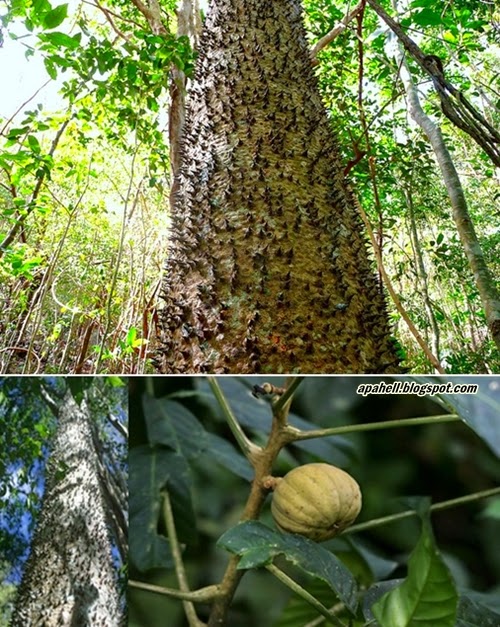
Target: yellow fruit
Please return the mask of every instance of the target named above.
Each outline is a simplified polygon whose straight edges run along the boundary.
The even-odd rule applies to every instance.
[[[275,522],[282,531],[299,534],[319,542],[329,539],[340,533],[355,520],[361,509],[361,492],[358,484],[348,473],[334,466],[322,463],[311,463],[293,469],[282,478],[277,480],[272,501],[271,510]]]

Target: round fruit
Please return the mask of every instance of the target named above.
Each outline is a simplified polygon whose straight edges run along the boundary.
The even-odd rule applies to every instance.
[[[277,480],[272,501],[271,510],[275,522],[282,531],[303,535],[318,542],[325,541],[340,533],[355,520],[361,509],[361,492],[358,484],[348,473],[334,466],[322,463],[311,463],[293,469],[282,478]]]

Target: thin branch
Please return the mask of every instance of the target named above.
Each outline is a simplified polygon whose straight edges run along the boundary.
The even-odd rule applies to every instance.
[[[135,20],[128,18],[124,17],[121,15],[107,8],[104,10],[111,15],[122,21],[126,23],[132,24],[134,26],[138,28],[142,28],[142,24],[141,24]],[[90,6],[101,9],[100,5],[95,3],[88,0],[82,0],[84,4],[88,4]]]
[[[254,444],[246,435],[243,431],[226,398],[220,387],[216,377],[211,376],[207,378],[212,391],[220,406],[231,430],[242,451],[249,461],[254,465],[256,457],[262,452],[262,448]]]
[[[168,491],[162,491],[163,503],[163,512],[165,519],[166,526],[177,577],[180,589],[184,593],[190,592],[186,574],[182,558],[181,551],[177,536],[173,514]],[[183,604],[185,613],[190,627],[201,627],[203,624],[198,617],[192,601],[184,599]]]
[[[97,6],[102,12],[109,23],[111,27],[119,37],[123,38],[125,41],[130,42],[130,37],[118,28],[114,22],[111,16],[111,12],[100,4],[98,0],[95,0]]]
[[[194,603],[198,602],[203,603],[209,602],[221,595],[218,585],[212,585],[193,591],[187,591],[187,592],[175,589],[163,587],[134,580],[129,580],[128,584],[132,587],[167,596],[173,598],[177,598],[183,600],[190,601]]]
[[[126,426],[122,423],[121,422],[118,417],[115,416],[110,413],[107,414],[107,419],[110,423],[124,438],[128,439],[128,430]]]
[[[287,386],[286,390],[277,400],[272,406],[274,414],[278,414],[284,409],[287,404],[291,399],[296,390],[304,378],[303,375],[299,377],[293,377]]]
[[[312,64],[314,65],[318,64],[317,55],[323,49],[341,33],[346,29],[348,25],[363,9],[364,2],[362,1],[357,4],[343,19],[338,22],[331,31],[330,31],[317,42],[310,51],[310,56]]]
[[[500,495],[500,486],[460,497],[436,503],[430,506],[430,511],[433,512],[447,509],[493,496]],[[417,515],[416,510],[406,510],[406,511],[382,517],[354,525],[346,529],[343,534],[353,533],[373,528],[399,520]]]
[[[48,84],[52,82],[52,79],[49,78],[40,88],[35,91],[33,95],[20,105],[16,111],[12,115],[4,124],[0,131],[0,135],[4,135],[6,129],[19,112],[37,96],[41,90],[45,88]]]
[[[349,433],[399,427],[415,426],[425,424],[432,424],[453,422],[457,422],[462,420],[458,415],[452,414],[441,415],[392,420],[357,424],[307,431],[303,431],[291,426],[287,426],[286,431],[291,441],[307,440],[322,437],[331,436]]]
[[[6,251],[8,246],[12,243],[19,230],[22,228],[28,217],[33,211],[36,205],[35,201],[38,197],[44,181],[46,177],[46,170],[44,169],[37,177],[33,192],[27,208],[11,229],[4,239],[0,244],[0,259]],[[60,139],[71,119],[71,115],[68,115],[68,118],[62,123],[53,140],[47,156],[52,157],[56,149]]]
[[[390,295],[395,307],[405,322],[415,339],[427,358],[438,373],[444,374],[444,370],[440,363],[438,358],[433,354],[430,348],[416,327],[402,303],[385,268],[382,256],[382,251],[377,241],[370,222],[366,213],[355,196],[354,199],[357,206],[368,233],[371,242],[374,250],[377,266],[385,286]]]
[[[40,383],[40,392],[44,400],[47,404],[54,415],[58,417],[59,411],[59,403],[53,399],[51,393],[50,394],[44,379],[42,379]]]
[[[270,564],[265,567],[271,573],[291,590],[311,605],[321,614],[326,618],[328,622],[338,627],[347,627],[346,624],[341,621],[334,615],[321,603],[317,599],[291,578],[273,564]]]
[[[167,29],[165,27],[161,21],[161,16],[158,9],[156,12],[144,4],[141,0],[131,0],[136,7],[143,15],[146,19],[150,27],[155,35],[164,35],[168,33]],[[158,7],[157,2],[154,6],[156,10]]]

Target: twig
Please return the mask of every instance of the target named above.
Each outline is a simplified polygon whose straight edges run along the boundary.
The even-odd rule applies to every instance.
[[[327,621],[338,627],[347,627],[343,622],[331,613],[328,609],[306,590],[291,578],[273,564],[269,564],[265,568],[274,575],[278,579],[294,592],[310,604],[327,619]]]
[[[376,430],[389,428],[413,426],[428,424],[453,422],[457,422],[462,420],[457,414],[445,414],[440,415],[383,421],[357,424],[307,431],[302,431],[292,426],[287,426],[286,431],[289,436],[291,441],[296,441],[343,434],[355,432]]]
[[[500,494],[500,486],[448,500],[436,503],[430,506],[430,511],[433,512],[442,510],[493,496]],[[354,525],[345,530],[343,534],[353,533],[376,527],[406,518],[418,515],[415,510],[406,510],[406,511],[382,517]]]
[[[430,348],[416,327],[402,303],[385,268],[382,256],[382,251],[377,241],[370,222],[366,213],[355,196],[353,196],[362,219],[364,223],[374,250],[377,266],[385,286],[390,295],[395,307],[403,319],[427,358],[438,373],[444,374],[444,370],[440,363],[438,358],[433,354]]]
[[[303,376],[299,377],[294,377],[290,379],[285,390],[284,394],[279,397],[276,402],[272,406],[274,414],[279,414],[291,399],[294,393],[304,378]]]
[[[317,42],[310,51],[310,56],[312,64],[314,65],[318,64],[317,55],[323,49],[341,33],[346,29],[348,25],[363,9],[363,2],[359,2],[347,15],[335,25],[333,29],[320,39]]]
[[[180,589],[184,593],[190,592],[186,574],[182,558],[181,551],[176,532],[174,519],[169,496],[168,490],[162,491],[163,503],[163,511],[171,550],[174,561],[176,573]],[[201,627],[203,624],[198,617],[193,604],[191,600],[183,600],[183,604],[186,616],[190,627]]]
[[[129,580],[128,584],[132,587],[167,596],[172,598],[176,598],[197,603],[197,602],[204,603],[211,601],[220,595],[219,585],[212,585],[193,591],[184,591],[155,585],[137,581],[135,580]]]
[[[4,124],[0,130],[0,135],[3,135],[5,131],[12,121],[20,111],[22,111],[26,105],[30,103],[39,93],[43,89],[53,80],[49,78],[40,88],[35,91],[33,95],[29,97],[26,101],[21,104],[18,108],[12,115]]]

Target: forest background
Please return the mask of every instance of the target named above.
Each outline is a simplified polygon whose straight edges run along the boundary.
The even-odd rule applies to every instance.
[[[152,373],[157,317],[157,298],[167,246],[173,145],[178,139],[169,125],[176,89],[185,76],[191,77],[206,6],[189,0],[144,4],[139,0],[52,4],[47,0],[8,0],[0,9],[3,49],[19,46],[28,58],[42,58],[46,77],[38,76],[31,97],[0,118],[0,301],[3,315],[0,324],[0,372]],[[485,307],[484,289],[494,289],[493,277],[498,276],[499,202],[497,160],[444,115],[434,82],[409,53],[402,59],[395,34],[375,11],[377,6],[394,16],[423,53],[440,58],[445,76],[493,128],[498,127],[500,112],[499,62],[500,58],[500,13],[493,2],[415,0],[407,3],[371,2],[354,4],[327,0],[303,1],[304,17],[321,92],[340,145],[346,174],[352,180],[371,227],[375,258],[380,250],[392,324],[410,371],[429,371],[433,354],[444,372],[498,372],[498,355]],[[459,221],[454,220],[447,190],[450,183],[438,168],[435,152],[409,113],[411,94],[419,99],[424,113],[440,127],[466,199],[467,217],[477,233],[477,251],[489,270],[483,289],[471,267]],[[57,110],[45,110],[39,102],[45,86],[58,82],[62,106]]]

